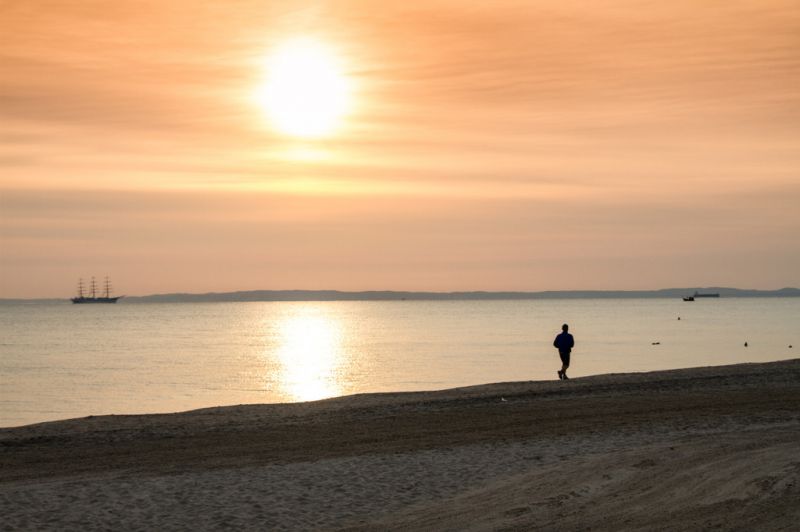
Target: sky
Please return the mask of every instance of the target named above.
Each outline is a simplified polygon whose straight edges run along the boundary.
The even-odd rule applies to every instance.
[[[800,9],[797,0],[711,1],[560,0],[479,2],[440,0],[395,2],[361,1],[174,0],[102,1],[0,0],[0,298],[69,297],[80,279],[111,277],[117,295],[264,289],[415,290],[419,291],[641,289],[702,286],[772,289],[800,285]],[[298,126],[303,111],[311,121],[332,112],[327,131],[300,135],[275,117],[282,108]],[[302,54],[288,54],[289,73],[277,58],[298,41],[323,51],[305,63]],[[299,107],[274,95],[282,82]]]

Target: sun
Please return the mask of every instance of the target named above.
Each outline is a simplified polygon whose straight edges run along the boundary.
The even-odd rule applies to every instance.
[[[340,60],[332,48],[321,41],[307,38],[299,38],[285,42],[277,48],[269,58],[266,67],[266,81],[259,90],[258,97],[273,126],[282,133],[296,137],[311,138],[328,136],[338,128],[351,106],[352,83],[345,74]]]

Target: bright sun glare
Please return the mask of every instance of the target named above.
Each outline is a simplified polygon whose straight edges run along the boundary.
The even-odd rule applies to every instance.
[[[295,400],[304,401],[315,400],[340,394],[337,382],[337,367],[340,362],[341,340],[340,330],[335,321],[309,305],[303,305],[293,314],[285,318],[280,325],[281,339],[281,346],[278,353],[283,369],[281,378],[283,390]]]
[[[259,91],[259,99],[267,112],[274,127],[285,134],[306,138],[320,137],[332,134],[340,124],[343,117],[351,107],[351,83],[345,74],[339,59],[331,48],[320,41],[304,38],[287,41],[276,49],[268,61],[266,82]]]

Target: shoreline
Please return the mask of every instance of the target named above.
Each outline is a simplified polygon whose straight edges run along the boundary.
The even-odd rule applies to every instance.
[[[203,516],[197,528],[288,529],[304,528],[407,529],[581,528],[634,529],[655,525],[667,529],[744,526],[748,521],[780,529],[800,518],[800,359],[784,361],[576,378],[571,380],[498,383],[431,392],[361,394],[313,402],[217,407],[172,414],[97,416],[0,429],[0,500],[12,527],[46,529],[127,527],[186,528]],[[228,501],[217,509],[214,500]]]
[[[715,375],[720,368],[726,373],[736,374],[748,367],[800,362],[800,358],[771,360],[764,362],[739,362],[731,364],[639,371],[606,373],[571,377],[568,384],[555,379],[522,381],[506,381],[475,384],[430,390],[362,392],[307,401],[247,403],[203,406],[186,410],[136,413],[93,414],[31,422],[18,425],[0,426],[0,446],[4,431],[15,431],[56,424],[78,424],[84,420],[96,423],[101,420],[133,418],[154,419],[169,416],[188,416],[208,412],[235,414],[240,409],[276,409],[276,412],[299,410],[338,408],[340,403],[360,402],[363,406],[397,401],[401,402],[422,399],[434,401],[446,398],[479,396],[488,394],[501,395],[504,389],[510,394],[528,391],[546,394],[557,393],[571,393],[577,390],[596,390],[598,386],[629,383],[636,386],[643,382],[648,383],[659,379],[678,380],[689,378],[705,378]],[[560,389],[569,384],[572,388]]]

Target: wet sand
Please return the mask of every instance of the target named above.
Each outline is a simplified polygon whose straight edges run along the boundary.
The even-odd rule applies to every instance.
[[[781,362],[590,377],[561,381],[501,383],[435,392],[359,395],[309,403],[223,407],[168,415],[103,416],[0,429],[0,529],[207,529],[496,530],[500,529],[697,530],[719,527],[726,530],[795,530],[800,518],[800,359]]]

